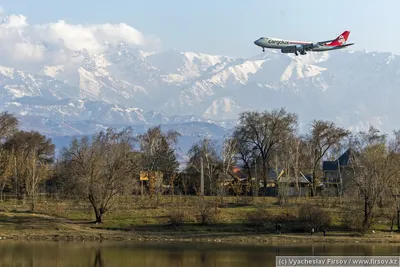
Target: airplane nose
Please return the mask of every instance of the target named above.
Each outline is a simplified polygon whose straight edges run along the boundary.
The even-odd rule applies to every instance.
[[[259,39],[258,39],[254,41],[255,46],[256,45],[259,45]]]

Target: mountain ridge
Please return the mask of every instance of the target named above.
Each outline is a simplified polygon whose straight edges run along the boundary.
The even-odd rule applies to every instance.
[[[219,138],[235,125],[239,113],[248,110],[261,110],[283,107],[298,114],[304,131],[312,119],[332,120],[344,127],[354,130],[361,130],[373,125],[387,132],[400,126],[395,114],[399,109],[395,99],[399,96],[400,72],[400,56],[396,54],[359,51],[339,51],[309,54],[305,56],[297,57],[270,51],[247,58],[236,58],[228,56],[170,50],[159,52],[145,52],[121,42],[115,46],[111,46],[102,53],[91,53],[87,51],[69,51],[70,56],[61,65],[37,64],[36,71],[5,66],[0,66],[0,110],[11,112],[22,118],[25,129],[40,129],[52,136],[70,136],[78,134],[88,134],[112,125],[119,125],[147,127],[158,125],[185,129],[185,138],[195,141],[199,135]],[[219,127],[217,131],[209,131],[214,127]],[[192,130],[188,130],[188,125],[192,125]]]

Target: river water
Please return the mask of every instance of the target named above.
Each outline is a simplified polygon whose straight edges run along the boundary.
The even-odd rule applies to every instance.
[[[139,244],[123,243],[57,242],[42,242],[8,241],[0,241],[0,266],[19,267],[78,267],[82,266],[89,267],[112,267],[116,266],[155,267],[223,267],[228,266],[232,267],[275,266],[275,256],[282,255],[312,255],[319,256],[328,255],[332,256],[339,255],[349,255],[366,256],[377,255],[381,256],[400,255],[400,245],[373,244],[365,245],[356,244],[346,245],[308,245],[282,245],[248,246],[216,244],[205,244],[183,243],[173,244],[167,243],[151,244],[143,243]]]

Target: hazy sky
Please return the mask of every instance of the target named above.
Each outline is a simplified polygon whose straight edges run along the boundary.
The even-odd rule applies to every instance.
[[[52,0],[2,0],[0,4],[4,10],[4,14],[20,14],[25,15],[29,24],[39,24],[55,22],[62,19],[71,24],[92,24],[115,23],[123,22],[133,27],[145,35],[156,35],[161,41],[162,50],[172,48],[180,50],[234,56],[249,56],[259,53],[260,49],[253,44],[254,40],[262,36],[272,36],[286,39],[320,41],[334,38],[346,29],[351,31],[349,41],[357,44],[352,49],[374,51],[387,51],[400,53],[400,34],[399,30],[400,20],[399,12],[400,8],[400,0],[346,0],[324,1],[311,0],[307,1],[289,0],[284,1],[278,0],[273,1],[265,0],[170,0],[147,0],[143,1],[127,0],[70,0],[66,1]]]

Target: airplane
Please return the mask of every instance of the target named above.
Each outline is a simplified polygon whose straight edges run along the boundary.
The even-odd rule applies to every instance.
[[[345,44],[351,31],[345,31],[340,35],[336,39],[318,42],[309,42],[299,41],[285,40],[273,37],[262,37],[255,41],[254,40],[254,44],[260,47],[262,47],[262,51],[265,52],[265,48],[276,49],[281,49],[281,53],[293,53],[297,56],[300,54],[305,56],[307,51],[317,52],[321,52],[340,49],[353,45],[354,43]]]

